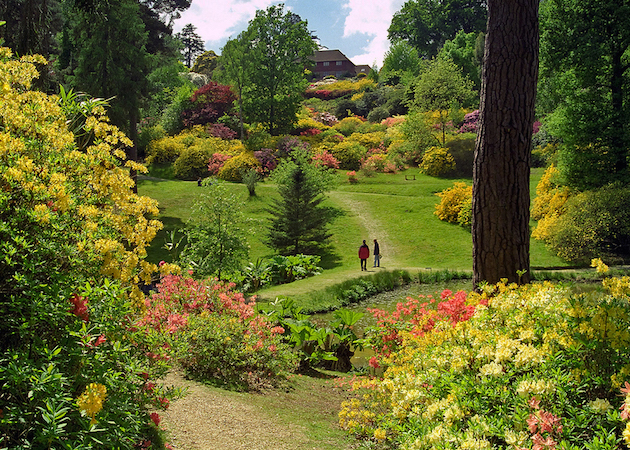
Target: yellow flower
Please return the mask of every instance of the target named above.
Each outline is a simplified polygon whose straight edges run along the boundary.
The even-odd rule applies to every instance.
[[[95,416],[102,410],[104,401],[105,401],[107,389],[104,385],[97,383],[90,383],[86,388],[84,392],[77,400],[77,404],[81,412],[91,418],[90,424],[93,425],[97,422]]]
[[[588,407],[595,411],[599,413],[604,413],[610,409],[612,408],[612,407],[608,400],[604,399],[599,399],[599,398],[595,400],[588,403]]]
[[[595,267],[597,272],[601,274],[606,273],[608,272],[609,268],[606,264],[604,264],[602,260],[598,258],[594,258],[591,262],[591,267]]]
[[[382,429],[379,428],[374,430],[374,438],[377,440],[381,441],[386,439],[386,431]]]
[[[626,444],[630,445],[630,422],[628,422],[623,432],[623,437],[626,443]]]

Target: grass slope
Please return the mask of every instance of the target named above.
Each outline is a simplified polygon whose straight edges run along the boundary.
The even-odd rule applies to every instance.
[[[382,269],[405,269],[412,271],[433,269],[472,270],[472,241],[470,232],[458,226],[439,221],[434,212],[439,199],[435,194],[452,186],[455,181],[471,181],[435,178],[420,174],[417,168],[394,174],[379,174],[370,178],[361,177],[359,183],[349,184],[343,171],[338,172],[339,183],[328,195],[325,205],[337,209],[337,217],[331,226],[333,253],[321,261],[326,272],[319,276],[280,287],[272,287],[260,292],[266,297],[282,294],[301,293],[322,288],[360,274],[357,250],[364,238],[370,245],[375,237],[379,240],[384,257],[381,263]],[[139,193],[159,200],[160,217],[166,228],[158,236],[149,250],[148,259],[153,262],[170,261],[170,256],[163,246],[170,230],[182,230],[190,216],[190,208],[203,189],[194,182],[167,180],[145,177],[139,180],[138,187]],[[257,183],[256,197],[250,197],[244,184],[229,183],[230,187],[237,197],[245,213],[252,221],[252,230],[249,239],[251,261],[273,255],[273,251],[264,244],[268,214],[264,211],[272,198],[277,195],[276,186],[267,182]],[[531,240],[531,267],[549,267],[566,266],[567,262],[550,253],[541,242]],[[540,168],[532,171],[532,197],[542,172]],[[408,179],[410,175],[415,175],[415,180]]]

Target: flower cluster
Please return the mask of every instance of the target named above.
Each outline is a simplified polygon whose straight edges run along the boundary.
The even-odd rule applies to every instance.
[[[102,410],[104,401],[105,401],[107,390],[104,385],[97,383],[90,383],[85,389],[83,393],[77,400],[77,405],[82,414],[89,416],[91,426],[97,422],[95,416]]]
[[[622,405],[620,415],[611,405],[617,403],[615,392],[630,375],[630,342],[626,332],[630,327],[630,304],[610,293],[570,295],[567,288],[547,283],[538,283],[524,286],[508,285],[502,282],[480,294],[456,295],[445,293],[450,303],[443,305],[430,301],[420,304],[412,298],[392,313],[377,312],[380,325],[368,335],[368,340],[379,354],[378,362],[385,370],[382,379],[371,380],[358,388],[370,386],[367,394],[343,405],[340,415],[344,428],[368,439],[377,430],[383,430],[405,449],[460,448],[512,448],[517,449],[588,448],[592,445],[613,450],[622,438],[630,443],[630,426],[624,423],[630,416],[630,399]],[[630,384],[621,390],[626,394],[630,391]]]

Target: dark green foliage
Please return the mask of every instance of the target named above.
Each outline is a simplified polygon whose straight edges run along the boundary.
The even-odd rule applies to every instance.
[[[470,79],[474,84],[474,89],[479,92],[481,85],[481,69],[483,57],[483,45],[485,36],[483,32],[475,33],[466,33],[461,29],[453,39],[445,42],[438,55],[440,57],[449,59],[462,69],[462,73]]]
[[[374,123],[379,123],[384,119],[390,117],[390,114],[387,108],[383,106],[380,106],[376,108],[372,110],[371,110],[367,117],[368,121]]]
[[[213,50],[209,50],[204,52],[196,58],[193,66],[190,71],[194,72],[199,73],[211,76],[214,70],[218,65],[219,57]]]
[[[565,145],[561,148],[565,164],[560,167],[569,184],[580,189],[590,189],[599,187],[611,182],[628,180],[628,150],[630,146],[630,132],[628,126],[630,91],[630,79],[628,73],[627,51],[630,45],[630,11],[627,2],[614,0],[552,0],[541,3],[540,12],[541,34],[541,64],[538,103],[539,114],[548,114],[545,121],[551,134],[561,139]],[[594,170],[589,176],[583,172],[586,168]]]
[[[553,227],[547,244],[561,256],[570,261],[577,261],[588,262],[591,258],[599,257],[607,261],[619,262],[627,260],[630,255],[630,187],[617,184],[606,186],[597,190],[585,192],[569,199],[566,204],[567,212],[560,217]]]
[[[302,99],[301,95],[307,84],[304,73],[304,64],[317,48],[307,27],[307,23],[291,12],[284,12],[284,5],[269,6],[265,11],[259,10],[246,31],[239,36],[233,59],[245,65],[237,76],[236,70],[232,70],[229,75],[231,79],[239,78],[243,80],[241,94],[243,110],[250,123],[261,123],[273,136],[291,131]]]
[[[482,0],[409,0],[404,5],[401,10],[395,13],[388,31],[390,40],[394,41],[405,40],[416,49],[422,58],[433,58],[448,39],[453,39],[458,31],[462,30],[466,33],[485,31],[487,16],[486,2]]]
[[[86,92],[93,96],[108,99],[114,97],[110,102],[111,108],[108,113],[112,123],[124,130],[132,140],[136,140],[136,127],[139,117],[140,100],[147,92],[148,88],[146,75],[149,71],[148,54],[145,49],[147,38],[143,23],[139,16],[139,4],[131,0],[114,0],[110,2],[96,2],[94,9],[84,10],[75,9],[70,12],[69,21],[71,25],[70,37],[73,55],[72,60],[75,64],[63,69],[73,73],[68,79],[77,91]]]
[[[331,219],[330,212],[321,205],[325,198],[323,193],[326,189],[326,180],[328,176],[326,170],[315,167],[309,161],[305,151],[296,150],[292,153],[293,159],[288,159],[282,162],[275,171],[275,179],[281,199],[274,199],[272,205],[268,210],[272,217],[267,232],[267,245],[286,255],[296,255],[301,253],[316,254],[327,246],[328,241],[332,234],[327,230],[327,226]]]
[[[474,134],[473,137],[460,139],[455,139],[446,143],[445,147],[448,148],[449,152],[455,161],[455,169],[447,175],[464,178],[472,178],[473,161],[474,155],[475,141]]]
[[[180,33],[177,33],[175,37],[182,43],[183,48],[181,52],[182,54],[182,59],[185,65],[189,68],[191,68],[197,56],[203,54],[205,47],[203,40],[196,32],[196,27],[191,24],[186,24]]]

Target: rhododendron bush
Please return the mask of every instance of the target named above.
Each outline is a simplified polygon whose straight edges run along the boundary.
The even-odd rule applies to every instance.
[[[157,287],[159,291],[146,299],[146,315],[136,324],[150,334],[160,352],[155,358],[168,358],[173,347],[179,364],[193,377],[239,389],[256,389],[277,385],[283,381],[286,375],[297,368],[296,356],[282,338],[285,330],[254,311],[255,299],[246,299],[242,293],[234,291],[234,284],[219,283],[214,279],[196,281],[189,277],[167,275]]]
[[[530,449],[619,449],[630,444],[628,401],[620,395],[630,393],[630,325],[630,277],[604,279],[601,291],[572,295],[567,288],[549,283],[540,283],[523,286],[500,284],[485,288],[484,294],[445,293],[445,300],[432,307],[431,300],[422,303],[412,299],[392,313],[376,312],[380,323],[370,340],[378,354],[370,363],[385,370],[382,377],[366,379],[355,386],[365,395],[343,405],[339,422],[347,430],[375,441],[405,449]],[[600,261],[593,261],[601,270],[607,269]]]

